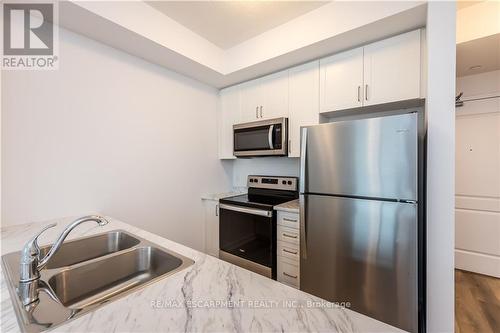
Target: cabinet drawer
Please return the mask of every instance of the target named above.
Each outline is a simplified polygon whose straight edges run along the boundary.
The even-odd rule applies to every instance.
[[[285,242],[277,241],[277,256],[280,256],[291,259],[297,262],[298,264],[299,260],[299,248],[298,244],[287,243]]]
[[[277,229],[277,240],[280,241],[299,245],[299,229],[297,229],[286,227],[278,224]]]
[[[278,211],[277,220],[277,224],[280,225],[291,228],[298,229],[299,229],[299,214],[286,212]]]
[[[298,289],[300,286],[299,279],[300,281],[300,276],[299,267],[286,262],[282,260],[278,257],[277,268],[277,280],[288,285]]]

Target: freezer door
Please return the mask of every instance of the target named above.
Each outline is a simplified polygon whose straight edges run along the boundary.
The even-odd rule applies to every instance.
[[[417,200],[417,113],[406,114],[348,121],[341,121],[304,128],[302,133],[301,174],[301,192],[342,195],[378,198],[391,198],[407,200]]]
[[[350,302],[350,309],[410,332],[417,332],[418,304],[417,291],[417,205],[413,204],[315,195],[301,195],[303,234],[301,242],[300,281],[300,289],[331,302]]]

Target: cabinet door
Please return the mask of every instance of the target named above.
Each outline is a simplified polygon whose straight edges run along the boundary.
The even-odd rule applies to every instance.
[[[368,45],[364,47],[364,105],[370,105],[397,101],[402,100],[420,98],[420,76],[421,70],[420,65],[421,61],[420,52],[420,30],[416,30]]]
[[[218,147],[219,159],[232,159],[236,157],[233,154],[233,125],[240,122],[240,86],[235,86],[233,87],[227,88],[220,91],[220,103],[219,105],[220,109],[218,115]]]
[[[218,257],[219,247],[219,229],[218,202],[213,200],[204,200],[205,212],[205,252],[210,255]]]
[[[268,119],[282,117],[288,117],[289,112],[288,108],[289,104],[289,99],[288,70],[283,71],[266,76],[260,79],[261,83],[259,95],[261,103],[258,105],[262,106],[262,113],[261,115],[259,109],[259,115],[260,119]]]
[[[326,112],[352,108],[362,106],[363,68],[363,47],[333,55],[320,60],[320,112]]]
[[[256,121],[260,119],[260,107],[262,104],[261,89],[261,79],[253,80],[252,81],[246,82],[240,85],[241,93],[241,122],[247,122]]]
[[[289,152],[289,157],[300,157],[300,126],[307,126],[319,124],[319,61],[314,61],[303,65],[292,68],[289,73],[289,142],[288,146]]]

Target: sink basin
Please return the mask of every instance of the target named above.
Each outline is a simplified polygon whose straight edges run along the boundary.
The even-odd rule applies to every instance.
[[[21,302],[16,290],[18,288],[20,252],[10,253],[2,256],[2,264],[7,284],[21,330],[28,332],[39,332],[56,326],[94,310],[108,303],[186,268],[193,264],[192,260],[139,237],[122,230],[108,232],[65,242],[44,269],[39,272],[41,276],[38,285],[39,301],[24,307]],[[51,247],[42,247],[42,253],[46,253]]]
[[[138,239],[122,231],[115,231],[66,242],[61,246],[59,250],[52,258],[45,268],[50,269],[73,265],[81,262],[100,257],[136,246],[141,242]],[[41,247],[41,252],[43,256],[50,250],[50,246]]]
[[[182,264],[182,260],[154,247],[142,247],[101,260],[60,272],[49,279],[49,285],[63,305],[67,307],[81,308],[98,302],[110,294],[117,294],[150,281],[177,268]]]

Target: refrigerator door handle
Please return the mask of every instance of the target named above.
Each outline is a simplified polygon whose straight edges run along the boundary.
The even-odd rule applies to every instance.
[[[305,191],[306,173],[306,165],[307,143],[307,128],[301,128],[301,132],[300,163],[300,168],[299,189],[299,193],[304,193]]]
[[[299,202],[300,208],[299,206],[300,217],[299,222],[300,220],[300,254],[303,259],[307,259],[307,237],[306,230],[307,232],[306,223],[305,202],[305,197],[302,193],[299,198]]]
[[[307,239],[306,230],[307,232],[306,223],[305,200],[304,194],[300,194],[299,200],[300,208],[299,206],[300,220],[300,252],[303,259],[307,259]],[[306,164],[307,146],[307,128],[301,128],[301,150],[300,159],[301,157],[300,166],[299,193],[304,193],[305,189],[306,175],[306,170],[307,162]]]

